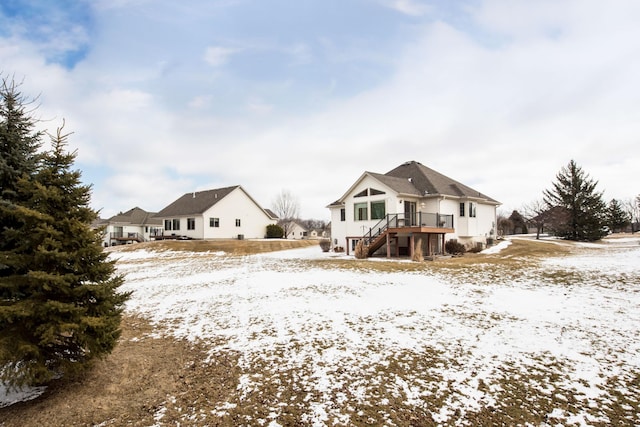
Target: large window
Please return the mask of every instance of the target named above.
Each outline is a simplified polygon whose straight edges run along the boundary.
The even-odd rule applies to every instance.
[[[219,223],[219,218],[210,218],[210,227],[213,227],[218,228],[220,226]]]
[[[378,201],[376,202],[371,202],[371,218],[372,220],[377,219],[382,219],[384,218],[386,214],[385,209],[385,202],[383,201]]]
[[[381,195],[386,193],[383,191],[372,188],[367,188],[354,195],[353,197],[364,197],[368,196]]]
[[[180,230],[180,220],[178,219],[168,219],[164,220],[164,229],[169,231],[174,230]]]
[[[470,202],[469,203],[469,217],[476,217],[476,203]]]
[[[354,204],[354,220],[357,221],[364,221],[368,220],[368,209],[366,201],[365,203],[358,203]]]
[[[187,230],[195,230],[195,218],[187,218]]]
[[[465,215],[465,204],[464,202],[460,202],[459,207],[459,215],[460,217],[464,217]]]

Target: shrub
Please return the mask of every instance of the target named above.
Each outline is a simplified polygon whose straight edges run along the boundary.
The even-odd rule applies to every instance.
[[[366,259],[368,255],[368,247],[365,245],[363,240],[360,240],[356,245],[354,253],[355,258],[358,259]]]
[[[333,250],[334,250],[334,252],[340,253],[344,252],[344,247],[340,246],[335,246]]]
[[[284,235],[284,231],[282,227],[278,225],[274,224],[271,224],[267,226],[267,233],[266,237],[269,238],[282,238]]]
[[[476,244],[475,245],[471,245],[471,247],[467,249],[467,252],[472,253],[478,253],[482,251],[483,249],[483,244],[480,242],[476,242]]]
[[[445,243],[445,249],[447,253],[453,254],[455,255],[459,254],[463,254],[467,251],[466,250],[465,246],[454,239],[451,239]]]
[[[323,252],[327,252],[330,250],[331,246],[331,241],[328,239],[322,239],[319,241],[319,245]]]

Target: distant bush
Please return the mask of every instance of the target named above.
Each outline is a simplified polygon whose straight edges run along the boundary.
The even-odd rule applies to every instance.
[[[358,259],[366,259],[368,255],[368,249],[363,240],[360,240],[356,245],[354,253],[355,258]]]
[[[460,254],[464,254],[466,251],[466,247],[462,244],[460,243],[456,240],[453,239],[448,241],[445,244],[445,249],[447,253],[456,255]]]
[[[284,231],[282,227],[278,225],[274,224],[271,224],[267,226],[267,232],[266,237],[269,238],[282,238],[284,235]]]
[[[483,244],[480,242],[476,242],[476,244],[467,249],[467,252],[472,253],[477,253],[481,252],[484,248],[483,249]]]
[[[335,246],[333,250],[334,250],[334,252],[340,253],[344,252],[344,247],[340,246]]]
[[[327,252],[330,250],[331,246],[331,240],[327,239],[322,239],[319,241],[319,245],[323,252]]]

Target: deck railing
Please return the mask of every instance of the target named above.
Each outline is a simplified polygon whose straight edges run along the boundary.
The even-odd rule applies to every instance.
[[[130,232],[126,233],[122,232],[111,232],[110,234],[110,238],[112,239],[123,240],[132,240],[143,241],[144,237],[139,233],[135,232]]]
[[[388,214],[366,232],[363,237],[364,245],[369,245],[380,236],[389,228],[423,227],[438,228],[453,228],[453,215],[447,215],[436,213],[417,212],[414,214],[399,213],[395,214]]]

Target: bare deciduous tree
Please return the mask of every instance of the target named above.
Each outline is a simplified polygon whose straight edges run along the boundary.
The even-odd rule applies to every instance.
[[[548,208],[547,204],[541,199],[537,199],[523,206],[524,217],[528,223],[536,227],[536,239],[540,239],[540,234],[544,231],[545,221],[548,219],[548,215],[546,215]]]
[[[625,212],[630,216],[631,220],[631,224],[632,232],[639,231],[638,226],[640,223],[640,195],[637,195],[635,198],[622,201],[621,203]]]
[[[289,190],[282,190],[273,201],[272,206],[273,211],[278,215],[279,219],[278,225],[280,225],[283,229],[285,238],[288,236],[293,222],[298,218],[300,206],[298,198],[292,194]]]

